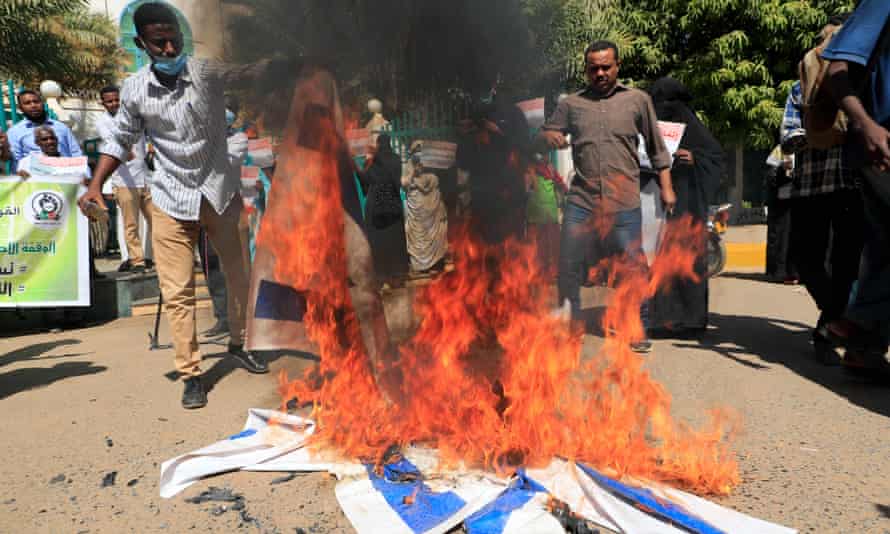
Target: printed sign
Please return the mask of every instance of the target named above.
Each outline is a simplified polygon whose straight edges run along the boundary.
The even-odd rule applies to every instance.
[[[51,157],[40,154],[35,154],[31,156],[31,168],[30,173],[35,176],[52,176],[75,175],[80,177],[89,176],[88,171],[88,160],[86,156],[78,157]]]
[[[683,136],[685,132],[686,125],[683,123],[678,123],[662,121],[658,121],[658,127],[669,153],[672,159],[678,149]],[[642,135],[638,135],[638,153],[641,168],[648,169],[652,168],[650,159],[646,150],[645,141]]]
[[[686,125],[683,123],[679,123],[663,121],[658,121],[658,126],[663,139],[669,152],[672,157],[679,148],[680,143],[685,132]]]
[[[426,168],[439,169],[449,169],[455,165],[457,144],[444,141],[423,141],[420,157],[422,165]]]
[[[523,112],[530,128],[537,129],[543,125],[545,121],[545,114],[544,97],[523,101],[516,104]]]
[[[253,207],[258,194],[257,183],[260,178],[259,177],[260,168],[255,166],[241,166],[241,187],[240,191],[245,207]]]
[[[370,143],[370,133],[368,129],[364,128],[360,129],[354,129],[346,130],[345,133],[346,139],[353,157],[364,156]]]
[[[274,146],[270,138],[261,138],[257,139],[248,140],[248,156],[251,164],[261,168],[265,168],[273,166],[275,162]]]
[[[66,306],[90,306],[88,234],[88,221],[77,208],[76,200],[84,189],[81,183],[82,176],[70,172],[79,165],[56,165],[38,158],[32,163],[30,179],[24,181],[19,177],[0,177],[0,308]],[[52,174],[67,167],[68,171],[55,176],[45,173],[48,168]],[[77,160],[82,158],[44,158],[48,160]]]

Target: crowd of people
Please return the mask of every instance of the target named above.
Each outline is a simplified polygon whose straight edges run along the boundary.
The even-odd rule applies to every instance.
[[[886,77],[890,62],[886,24],[890,14],[890,4],[867,0],[850,16],[834,16],[822,30],[819,43],[800,62],[801,77],[788,93],[778,145],[768,160],[772,200],[770,207],[772,251],[767,271],[779,279],[791,282],[801,281],[821,312],[811,336],[817,358],[828,364],[842,363],[849,368],[872,370],[886,366],[890,290],[887,205],[888,201],[888,158],[887,127],[890,110],[890,91]],[[843,358],[838,357],[837,346],[845,347]]]
[[[413,142],[404,162],[384,129],[375,132],[370,150],[353,175],[366,202],[355,218],[370,249],[373,274],[368,278],[350,267],[350,280],[364,288],[364,279],[398,288],[410,273],[442,270],[447,257],[450,217],[464,217],[479,239],[493,246],[511,239],[538,241],[542,266],[556,274],[558,302],[573,320],[582,320],[580,288],[589,283],[589,268],[605,258],[622,256],[644,274],[649,268],[643,245],[641,189],[654,180],[668,219],[687,216],[704,223],[722,178],[724,155],[719,143],[695,114],[691,92],[675,78],[660,78],[647,92],[619,83],[620,56],[617,44],[598,40],[585,50],[586,88],[563,98],[533,137],[523,112],[509,101],[508,92],[488,85],[481,89],[471,116],[462,126],[452,171],[424,167],[424,141]],[[207,402],[195,325],[195,249],[205,264],[217,321],[209,334],[229,334],[228,354],[253,374],[269,372],[263,357],[244,348],[251,255],[240,190],[247,138],[233,126],[238,109],[224,91],[254,81],[272,62],[237,68],[184,55],[182,35],[175,14],[162,3],[145,3],[135,11],[136,43],[152,61],[117,87],[102,88],[101,102],[107,112],[97,125],[103,145],[79,206],[88,215],[113,195],[121,211],[129,270],[140,272],[151,267],[145,255],[146,231],[140,231],[140,215],[149,231],[160,287],[172,333],[176,370],[184,377],[183,408],[201,408]],[[885,28],[890,6],[879,0],[865,0],[848,20],[832,19],[811,62],[826,72],[822,85],[849,125],[831,144],[816,143],[812,78],[797,83],[788,98],[779,154],[773,158],[788,178],[776,194],[787,201],[792,222],[789,239],[795,269],[822,312],[812,338],[821,355],[846,346],[845,364],[869,368],[886,352],[890,297],[890,133],[890,45]],[[0,158],[11,160],[14,170],[26,177],[31,153],[68,157],[81,155],[78,143],[64,123],[49,118],[39,93],[25,89],[17,97],[25,118],[0,138]],[[634,352],[650,352],[649,331],[703,331],[708,323],[708,286],[704,256],[694,264],[699,280],[679,283],[641,304],[640,319],[647,335],[631,344]],[[672,156],[659,132],[658,120],[683,123],[686,128],[678,150]],[[390,351],[377,326],[362,329],[369,353]],[[571,165],[555,169],[541,155],[571,149]],[[378,295],[368,309],[381,310]],[[649,162],[641,167],[641,151]]]

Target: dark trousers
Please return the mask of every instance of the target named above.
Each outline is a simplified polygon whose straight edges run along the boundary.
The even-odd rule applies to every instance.
[[[211,298],[215,318],[219,321],[225,323],[227,322],[227,293],[225,280],[225,276],[221,268],[221,263],[219,257],[210,242],[206,233],[202,231],[198,241],[199,253],[201,258],[202,268]]]
[[[867,328],[876,330],[886,338],[890,337],[890,173],[870,169],[865,172],[862,194],[865,215],[864,246],[858,276],[858,287],[848,313],[850,317]]]
[[[798,277],[796,266],[793,262],[790,250],[792,220],[790,207],[791,201],[776,198],[776,188],[770,188],[768,203],[768,215],[766,273],[768,277],[781,281]]]
[[[820,324],[841,317],[848,303],[851,289],[857,275],[863,243],[863,217],[861,196],[858,191],[843,190],[835,192],[791,199],[791,246],[793,261],[801,280],[821,311]]]
[[[637,268],[648,272],[648,264],[642,246],[642,217],[640,208],[613,213],[607,216],[610,220],[602,237],[598,232],[605,224],[601,221],[597,221],[594,213],[587,209],[573,204],[567,204],[564,211],[560,248],[558,285],[560,306],[566,298],[570,301],[573,318],[577,318],[580,311],[580,285],[588,277],[585,267],[590,259],[592,266],[603,259],[624,255]],[[643,301],[640,312],[643,327],[649,329],[649,302]]]

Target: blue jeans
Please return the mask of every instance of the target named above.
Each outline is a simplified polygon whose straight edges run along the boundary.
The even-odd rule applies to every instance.
[[[864,174],[862,191],[865,217],[865,227],[864,244],[860,265],[857,287],[847,314],[852,319],[868,329],[883,333],[886,337],[890,326],[890,173],[883,173],[873,169],[867,169]]]
[[[595,227],[599,226],[592,211],[577,205],[568,203],[565,207],[563,221],[559,265],[558,287],[560,304],[569,299],[573,318],[577,318],[580,311],[580,286],[587,277],[588,260],[594,263],[607,258],[624,255],[640,269],[648,272],[648,264],[642,246],[642,216],[640,208],[618,212],[607,216],[614,219],[603,237],[597,234]],[[649,300],[643,300],[640,309],[640,316],[644,328],[649,329]]]

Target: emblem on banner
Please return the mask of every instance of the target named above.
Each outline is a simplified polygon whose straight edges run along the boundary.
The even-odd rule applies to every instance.
[[[53,228],[61,226],[65,212],[65,198],[56,192],[43,190],[35,192],[29,198],[28,204],[30,208],[28,215],[30,222],[39,227],[46,228]]]

